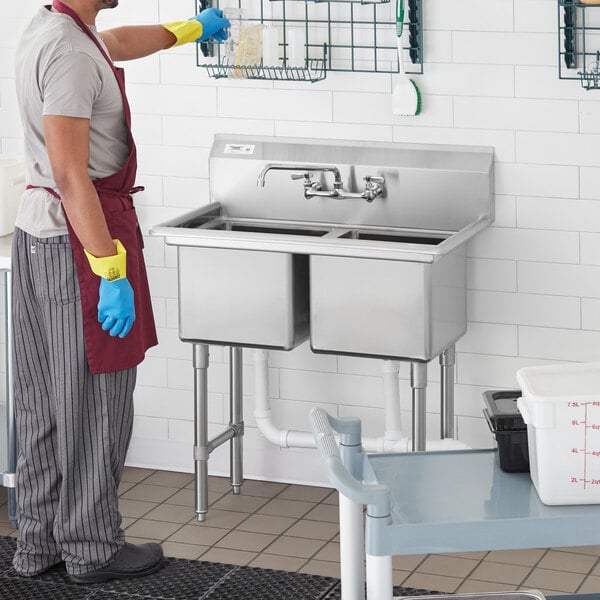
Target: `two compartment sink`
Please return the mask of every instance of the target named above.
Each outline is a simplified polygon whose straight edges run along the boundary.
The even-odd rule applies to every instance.
[[[464,335],[466,328],[466,243],[493,219],[493,150],[488,148],[407,144],[360,144],[294,139],[217,135],[210,156],[210,204],[151,229],[151,234],[164,236],[167,243],[178,247],[179,296],[179,334],[184,341],[290,350],[310,336],[312,351],[427,361]],[[320,172],[319,189],[332,189],[331,169],[354,197],[303,197],[299,176],[319,172],[319,165],[336,165]],[[357,197],[361,180],[371,177],[385,180],[383,195],[367,202]],[[256,176],[275,160],[279,171],[270,173],[262,187],[256,186]]]

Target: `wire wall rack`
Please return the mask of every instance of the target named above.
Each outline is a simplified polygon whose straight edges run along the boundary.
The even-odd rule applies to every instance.
[[[276,27],[279,32],[280,66],[246,65],[233,65],[217,42],[197,43],[197,66],[207,69],[209,76],[216,78],[240,78],[315,82],[324,79],[328,71],[391,73],[398,72],[395,18],[395,2],[388,0],[367,3],[354,0],[196,0],[196,11],[211,6],[222,8],[230,7],[244,9],[248,25],[259,23]],[[422,0],[406,0],[404,46],[406,71],[411,74],[423,74],[423,61]],[[301,30],[304,43],[304,66],[289,66],[289,42],[292,29]]]
[[[583,88],[587,90],[600,89],[600,0],[597,4],[583,3],[576,0],[558,0],[558,42],[559,54],[558,59],[560,79],[579,80]]]

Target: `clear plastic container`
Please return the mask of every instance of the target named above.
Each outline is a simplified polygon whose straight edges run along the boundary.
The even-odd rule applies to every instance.
[[[246,23],[246,10],[238,7],[223,7],[223,15],[230,21],[230,26],[228,29],[228,38],[223,43],[223,51],[230,63],[234,63],[237,56],[240,36],[240,32]]]

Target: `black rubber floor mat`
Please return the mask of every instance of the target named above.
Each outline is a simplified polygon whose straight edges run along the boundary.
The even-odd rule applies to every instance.
[[[225,578],[226,579],[211,591],[207,598],[211,600],[315,600],[324,599],[329,591],[333,589],[340,581],[334,578],[267,569],[244,567],[239,567]]]
[[[0,581],[0,600],[85,600],[90,597],[91,590],[87,588],[79,589],[72,585],[46,584],[36,579],[16,578],[2,578]]]
[[[20,577],[12,568],[11,562],[16,546],[14,538],[0,537],[0,600],[341,600],[340,579],[298,573],[183,559],[167,558],[164,567],[159,571],[147,577],[111,581],[103,584],[75,584],[69,578],[62,564],[41,575],[30,579]],[[438,593],[411,588],[395,587],[393,595],[412,596]]]
[[[16,546],[16,542],[13,538],[0,537],[0,573],[1,573],[12,567],[12,560],[15,550]]]
[[[125,595],[136,594],[145,598],[154,598],[164,600],[197,600],[208,597],[208,592],[222,581],[227,574],[239,568],[232,565],[195,561],[182,559],[168,558],[164,567],[155,573],[151,575],[134,579],[126,579],[110,581],[103,585],[102,590]]]
[[[100,589],[103,584],[74,584],[69,577],[66,571],[63,563],[50,568],[49,570],[37,576],[31,578],[30,581],[45,584],[54,584],[70,586],[77,586],[80,590],[88,589],[88,593],[92,590]],[[23,578],[12,567],[3,573],[1,581],[6,578],[23,580]]]

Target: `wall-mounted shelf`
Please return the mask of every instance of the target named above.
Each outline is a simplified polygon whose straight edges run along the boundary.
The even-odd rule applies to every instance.
[[[210,76],[217,79],[224,78],[251,79],[316,82],[325,79],[326,74],[325,67],[325,61],[318,59],[309,59],[305,67],[273,67],[260,65],[250,66],[239,66],[225,62],[222,64],[212,64],[200,65],[206,68]]]
[[[318,81],[324,79],[328,71],[343,71],[392,73],[398,71],[395,26],[395,3],[388,0],[366,3],[348,0],[321,1],[305,0],[233,0],[234,4],[225,0],[196,0],[196,12],[209,5],[217,7],[232,6],[245,9],[248,24],[261,23],[279,28],[281,67],[232,65],[225,56],[219,44],[211,42],[197,45],[197,65],[207,69],[210,76],[217,78],[230,77],[257,79],[300,81]],[[422,0],[406,0],[404,48],[406,65],[414,65],[408,73],[423,74]],[[305,43],[305,63],[303,67],[288,66],[288,47],[289,33],[291,28],[303,30]]]
[[[559,78],[579,80],[583,88],[588,90],[600,89],[600,2],[593,4],[589,4],[573,0],[558,0],[558,16],[559,54],[558,58],[559,70]]]

